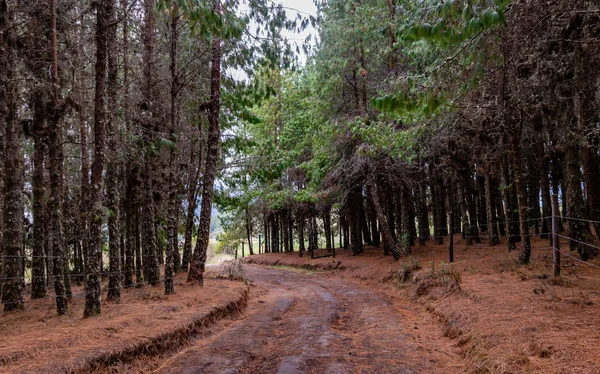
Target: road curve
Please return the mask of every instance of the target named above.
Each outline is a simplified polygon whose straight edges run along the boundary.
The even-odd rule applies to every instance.
[[[414,326],[407,326],[390,297],[383,292],[337,278],[304,272],[247,265],[245,269],[247,277],[253,282],[248,310],[245,315],[213,335],[200,339],[190,347],[165,361],[156,372],[161,374],[174,373],[271,373],[284,374],[307,373],[389,373],[400,374],[445,372],[443,362],[429,359],[411,330]]]

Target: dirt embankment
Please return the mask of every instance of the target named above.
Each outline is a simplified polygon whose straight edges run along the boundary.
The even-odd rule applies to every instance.
[[[139,357],[155,355],[167,351],[175,350],[191,341],[201,330],[221,319],[236,316],[246,308],[249,296],[249,288],[241,282],[235,282],[215,278],[215,274],[211,274],[202,288],[185,282],[186,273],[176,277],[176,294],[165,296],[163,286],[125,289],[119,304],[104,302],[102,306],[102,316],[83,319],[83,299],[78,297],[84,291],[79,287],[73,287],[74,297],[70,311],[66,316],[57,317],[52,297],[39,300],[26,300],[26,311],[21,313],[0,313],[0,372],[15,373],[47,373],[86,372],[118,363],[127,362]]]
[[[535,240],[531,265],[521,266],[517,264],[518,252],[507,253],[505,245],[490,247],[480,244],[467,247],[460,240],[455,248],[456,263],[447,265],[447,245],[431,245],[413,248],[414,257],[402,259],[396,263],[389,257],[383,256],[380,249],[370,248],[362,255],[353,257],[349,251],[339,250],[336,258],[311,259],[307,257],[300,258],[297,253],[281,253],[254,256],[246,259],[247,263],[303,269],[355,280],[385,288],[394,288],[410,304],[423,306],[421,310],[438,321],[437,326],[423,325],[419,329],[435,328],[438,334],[452,340],[456,351],[462,356],[469,371],[475,373],[600,373],[600,270],[563,257],[562,278],[552,279],[552,254],[547,241]]]

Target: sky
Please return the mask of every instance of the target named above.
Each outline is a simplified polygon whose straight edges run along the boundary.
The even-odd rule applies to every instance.
[[[317,8],[313,1],[314,0],[271,0],[276,4],[281,4],[285,9],[289,19],[295,19],[298,13],[299,14],[304,17],[312,16],[317,17]],[[305,40],[311,33],[313,37],[313,43],[314,45],[314,40],[317,36],[316,28],[315,30],[310,24],[302,33],[296,33],[291,31],[285,30],[282,31],[282,36],[286,38],[292,42],[297,43],[300,48]],[[303,66],[306,61],[306,55],[301,51],[299,59]],[[242,1],[239,8],[241,12],[245,12],[247,8],[244,1]],[[255,25],[252,21],[249,26],[249,30],[255,30]]]
[[[276,0],[276,2],[281,3],[285,7],[290,9],[286,9],[289,18],[294,18],[299,13],[293,10],[294,9],[300,12],[301,15],[305,16],[309,15],[315,17],[317,16],[317,8],[313,1],[314,0]],[[311,34],[313,35],[313,41],[315,37],[317,37],[315,29],[310,25],[301,33],[293,33],[287,30],[282,33],[284,37],[286,37],[291,40],[297,41],[301,45],[306,38]],[[306,56],[302,53],[300,60],[303,65],[306,60]]]

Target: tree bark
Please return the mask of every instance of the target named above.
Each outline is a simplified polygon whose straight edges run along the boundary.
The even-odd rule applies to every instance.
[[[430,238],[429,217],[427,206],[427,188],[426,181],[422,180],[418,185],[416,192],[416,198],[418,214],[418,232],[419,244],[423,247]]]
[[[333,245],[331,235],[331,206],[327,205],[324,209],[323,214],[323,223],[326,240],[326,249],[330,252],[332,251],[333,247]]]
[[[142,34],[144,48],[143,55],[143,104],[149,111],[148,117],[144,118],[142,122],[144,133],[145,144],[142,174],[142,183],[140,196],[141,200],[141,216],[142,256],[143,265],[142,272],[145,281],[154,286],[160,284],[160,275],[158,254],[159,248],[157,244],[156,229],[156,210],[154,176],[155,164],[153,143],[157,141],[155,135],[158,130],[153,123],[158,116],[156,107],[158,106],[156,90],[155,66],[154,62],[155,54],[155,31],[156,25],[155,0],[144,0],[143,7],[145,16]]]
[[[109,111],[107,121],[108,143],[108,149],[110,156],[107,163],[106,180],[106,190],[107,198],[106,203],[108,210],[109,260],[109,279],[107,300],[116,302],[120,300],[122,285],[122,275],[120,241],[121,236],[120,221],[120,173],[119,146],[119,128],[116,116],[113,111]],[[116,36],[117,26],[115,9],[114,4],[108,8],[107,18],[110,24],[106,29],[107,43],[107,56],[108,78],[107,85],[108,107],[116,109],[118,104],[117,99],[117,78],[118,71],[116,51]]]
[[[214,182],[216,174],[217,164],[219,153],[220,123],[221,69],[221,39],[217,37],[213,37],[211,48],[211,93],[208,118],[209,126],[209,131],[207,143],[207,152],[205,172],[203,178],[202,202],[201,205],[200,220],[198,228],[198,236],[195,250],[188,275],[188,280],[193,281],[197,281],[202,285],[204,280],[205,264],[207,257],[207,251],[209,242],[210,226],[214,188]],[[221,13],[220,2],[215,0],[213,4],[215,13],[220,16]]]
[[[133,276],[135,264],[134,265],[135,242],[134,217],[135,213],[134,208],[135,207],[134,200],[134,188],[131,175],[129,175],[126,188],[124,208],[125,208],[126,226],[126,240],[124,270],[124,286],[129,287],[133,285]]]
[[[525,183],[523,179],[524,174],[522,168],[522,164],[519,141],[520,136],[513,134],[511,144],[513,172],[514,172],[514,181],[516,188],[519,215],[521,244],[521,251],[519,257],[519,262],[522,264],[528,264],[529,262],[531,252],[531,248],[528,224],[527,203]]]
[[[0,57],[6,65],[0,71],[0,125],[0,131],[4,131],[4,170],[11,171],[3,174],[4,185],[3,234],[4,269],[0,269],[0,278],[5,278],[3,283],[2,298],[5,312],[24,309],[23,293],[22,254],[22,223],[24,209],[22,192],[23,186],[23,179],[21,155],[21,130],[17,120],[16,79],[15,63],[16,57],[16,48],[12,31],[12,12],[6,0],[0,0],[0,48],[6,51]]]
[[[104,96],[106,89],[107,47],[107,26],[114,0],[98,0],[97,4],[96,47],[94,113],[94,153],[93,157],[89,200],[90,204],[89,221],[88,227],[89,231],[89,246],[86,258],[86,285],[84,318],[99,315],[101,311],[101,270],[102,252],[101,247],[102,241],[101,230],[103,211],[102,196],[103,172],[105,164],[105,156],[106,120]]]
[[[45,233],[44,229],[46,192],[44,186],[44,166],[45,152],[44,119],[44,105],[41,92],[35,94],[34,103],[34,116],[33,120],[34,134],[34,144],[33,167],[32,183],[33,205],[32,209],[33,219],[33,232],[32,271],[32,282],[31,299],[45,298],[46,294],[46,275],[45,262],[46,256],[44,242]]]
[[[63,169],[63,154],[62,127],[60,123],[60,115],[58,107],[60,99],[59,94],[58,59],[56,15],[56,0],[50,0],[50,44],[52,88],[52,100],[50,113],[49,138],[50,187],[49,202],[49,207],[52,217],[49,238],[52,247],[53,269],[55,296],[58,316],[66,313],[68,308],[67,301],[67,290],[65,286],[65,256],[63,218],[63,195],[62,191]]]
[[[370,193],[372,202],[375,209],[376,214],[379,221],[383,239],[384,245],[389,248],[393,257],[396,261],[400,259],[400,250],[397,243],[392,234],[392,229],[389,224],[387,218],[383,209],[380,202],[380,197],[374,176],[371,175],[368,180],[368,185],[370,189]]]
[[[499,242],[497,225],[495,211],[495,205],[494,201],[495,195],[495,185],[492,180],[492,178],[489,171],[485,169],[484,173],[485,183],[485,187],[486,215],[488,224],[487,227],[489,242],[489,246],[496,246]]]
[[[591,232],[587,222],[579,221],[585,218],[582,211],[584,207],[584,203],[581,186],[580,153],[577,145],[569,145],[566,151],[566,168],[565,179],[568,181],[566,187],[567,201],[566,216],[573,219],[568,219],[568,237],[575,240],[569,240],[569,246],[571,251],[577,250],[583,260],[586,261],[591,257],[592,253],[591,248],[578,242],[590,242],[591,236]]]

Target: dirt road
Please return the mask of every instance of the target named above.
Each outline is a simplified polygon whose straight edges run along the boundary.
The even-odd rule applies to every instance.
[[[305,272],[254,266],[246,266],[246,276],[254,282],[247,313],[215,334],[199,340],[192,346],[165,361],[156,373],[278,373],[283,374],[306,373],[446,373],[459,372],[453,352],[430,346],[422,340],[414,321],[403,320],[404,313],[398,308],[398,303],[390,295],[368,287],[339,279]]]

